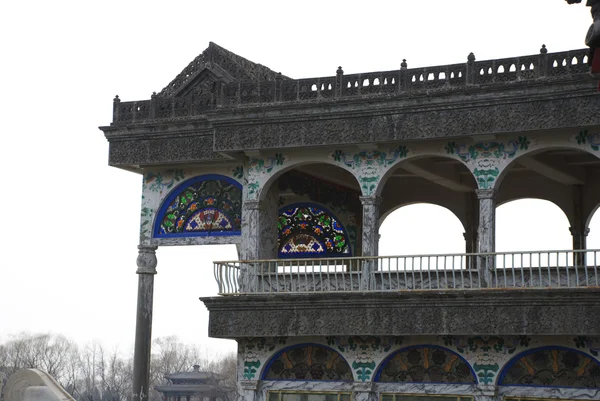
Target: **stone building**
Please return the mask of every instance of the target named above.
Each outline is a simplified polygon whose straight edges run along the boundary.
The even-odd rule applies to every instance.
[[[168,382],[168,384],[156,386],[155,389],[163,395],[163,401],[231,401],[228,394],[228,389],[219,384],[220,379],[218,375],[212,372],[206,372],[200,371],[200,365],[194,365],[192,372],[179,372],[166,375],[165,378]]]
[[[544,45],[538,54],[478,62],[471,53],[465,63],[410,69],[404,60],[398,70],[345,75],[341,67],[329,77],[293,79],[243,58],[212,43],[164,89],[147,100],[125,102],[115,97],[113,123],[101,128],[110,144],[109,165],[143,175],[138,275],[139,279],[134,382],[137,400],[146,397],[156,247],[236,243],[240,260],[213,263],[220,296],[202,299],[210,313],[209,336],[233,339],[238,342],[238,391],[242,401],[358,401],[451,400],[600,399],[600,251],[585,249],[589,223],[600,202],[600,96],[588,71],[588,49],[548,54]],[[378,256],[378,230],[381,223],[396,208],[418,202],[434,203],[452,211],[464,225],[465,252],[457,255]],[[495,253],[495,210],[498,205],[520,198],[541,198],[557,204],[569,219],[573,241],[572,250]]]

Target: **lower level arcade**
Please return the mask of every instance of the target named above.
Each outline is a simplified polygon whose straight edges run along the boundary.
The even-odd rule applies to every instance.
[[[552,336],[426,336],[403,337],[371,336],[327,337],[260,338],[238,339],[238,390],[242,401],[471,401],[600,400],[600,337]]]

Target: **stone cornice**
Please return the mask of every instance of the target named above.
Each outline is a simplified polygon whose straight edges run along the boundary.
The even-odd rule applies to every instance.
[[[444,291],[376,293],[361,293],[293,294],[266,296],[253,295],[201,298],[210,312],[209,336],[227,338],[262,336],[347,335],[459,335],[473,333],[504,335],[530,335],[539,334],[552,335],[595,334],[600,324],[600,289],[587,289],[501,290]]]

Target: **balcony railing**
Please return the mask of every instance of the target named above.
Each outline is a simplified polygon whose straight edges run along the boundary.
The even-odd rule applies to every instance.
[[[214,271],[220,295],[289,293],[439,290],[473,290],[485,288],[539,288],[579,288],[600,286],[600,250],[567,250],[563,251],[541,251],[461,254],[364,257],[330,259],[266,260],[214,262]]]

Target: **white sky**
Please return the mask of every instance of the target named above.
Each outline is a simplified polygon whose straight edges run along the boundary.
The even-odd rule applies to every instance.
[[[591,20],[588,7],[567,5],[563,0],[436,0],[306,1],[298,2],[274,1],[58,1],[4,1],[0,6],[0,74],[2,131],[0,162],[4,176],[0,199],[3,226],[0,253],[0,341],[21,330],[60,332],[81,343],[94,340],[128,351],[133,343],[137,284],[136,266],[141,176],[107,166],[108,144],[97,127],[111,123],[113,98],[117,93],[123,101],[147,99],[166,85],[212,41],[244,57],[295,78],[333,75],[340,64],[346,73],[396,69],[405,57],[410,67],[464,62],[471,50],[479,60],[537,53],[544,42],[551,52],[584,47],[583,40]],[[184,342],[204,344],[212,351],[226,352],[236,349],[233,341],[207,339],[208,313],[197,297],[216,294],[211,261],[236,258],[235,246],[159,248],[155,295],[154,336],[177,334]],[[382,227],[382,253],[463,252],[464,246],[460,224],[453,215],[433,206],[417,205],[398,210]],[[524,201],[500,206],[497,214],[498,250],[568,248],[572,245],[566,220],[557,207]],[[594,217],[587,247],[600,248],[600,217]],[[389,227],[401,227],[396,241],[390,243]]]

